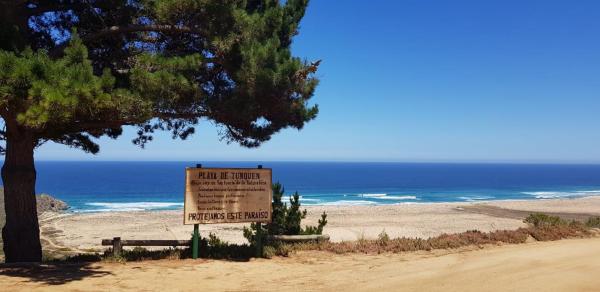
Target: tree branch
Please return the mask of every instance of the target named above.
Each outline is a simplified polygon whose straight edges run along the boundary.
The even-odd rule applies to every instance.
[[[203,113],[155,113],[154,117],[165,120],[178,119],[193,119],[198,118],[205,117],[207,113],[205,112],[201,112]]]
[[[152,24],[146,25],[137,25],[120,26],[112,26],[94,33],[86,35],[81,37],[84,42],[87,42],[113,35],[141,32],[153,32],[184,33],[199,34],[204,32],[200,29],[185,26]],[[50,51],[49,55],[52,57],[58,57],[68,45],[70,41],[65,41]]]
[[[119,34],[131,33],[138,32],[159,32],[182,33],[193,33],[198,34],[203,32],[202,30],[185,26],[152,24],[147,25],[139,25],[117,26],[112,26],[108,28],[99,31],[99,32],[85,36],[83,39],[88,40],[105,37],[110,35]]]
[[[117,128],[122,126],[126,126],[137,125],[145,123],[147,121],[137,120],[104,120],[102,121],[96,121],[74,122],[74,132],[90,131],[100,129]],[[162,120],[185,119],[195,119],[203,117],[207,114],[205,113],[155,113],[151,118],[157,118]]]

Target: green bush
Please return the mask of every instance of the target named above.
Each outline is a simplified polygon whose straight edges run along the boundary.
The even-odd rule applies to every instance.
[[[533,213],[526,217],[524,221],[526,223],[532,224],[535,227],[539,228],[548,227],[552,227],[570,224],[568,222],[564,220],[557,216],[553,216],[542,213]]]
[[[254,246],[256,245],[259,233],[263,243],[269,245],[277,245],[273,243],[266,242],[270,235],[303,235],[322,234],[324,226],[327,224],[327,215],[324,211],[316,226],[308,226],[302,228],[301,222],[307,215],[307,210],[301,210],[301,205],[299,200],[300,196],[297,192],[291,197],[289,207],[282,199],[285,191],[281,183],[277,183],[272,186],[273,193],[272,212],[272,222],[267,224],[261,224],[252,223],[250,228],[244,227],[244,237]],[[260,224],[260,232],[257,232]]]
[[[270,259],[276,255],[276,248],[272,246],[265,246],[263,250],[263,257],[269,259]]]
[[[378,236],[378,237],[377,241],[379,245],[386,245],[390,242],[390,238],[388,234],[387,234],[384,229]]]
[[[591,217],[586,221],[585,225],[590,228],[600,228],[600,217]]]
[[[309,235],[316,234],[321,235],[323,231],[324,226],[327,224],[327,215],[325,211],[321,214],[321,218],[318,220],[318,224],[315,228],[315,226],[306,226],[304,230],[303,229],[302,234]]]
[[[231,244],[220,239],[214,233],[209,233],[208,237],[204,237],[200,236],[198,247],[198,255],[202,258],[225,259],[246,259],[254,256],[254,249],[247,244]],[[187,258],[191,257],[192,251],[192,247],[188,247],[185,251],[182,257]],[[193,234],[191,239],[193,241]]]
[[[101,258],[103,260],[113,262],[142,261],[149,260],[172,259],[180,259],[185,258],[186,250],[178,248],[171,247],[171,248],[156,250],[149,250],[143,247],[137,246],[131,249],[123,249],[121,254],[117,256],[114,255],[112,249],[106,250],[104,254]],[[90,259],[94,259],[91,256]]]

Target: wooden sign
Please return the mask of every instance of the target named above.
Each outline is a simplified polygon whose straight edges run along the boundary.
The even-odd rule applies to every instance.
[[[186,168],[186,181],[184,205],[184,224],[230,223],[249,222],[271,222],[272,204],[272,173],[271,169],[225,168]]]

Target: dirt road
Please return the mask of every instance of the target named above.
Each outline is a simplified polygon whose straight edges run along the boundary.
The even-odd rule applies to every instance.
[[[591,238],[495,247],[466,251],[444,251],[398,254],[372,255],[357,254],[349,255],[337,255],[329,253],[311,252],[296,254],[289,258],[263,259],[248,262],[175,260],[150,261],[122,264],[114,263],[98,263],[86,265],[42,266],[31,268],[1,266],[0,271],[0,287],[9,291],[55,290],[60,291],[120,291],[124,290],[147,291],[224,291],[335,291],[556,291],[599,291],[600,284],[600,238]]]

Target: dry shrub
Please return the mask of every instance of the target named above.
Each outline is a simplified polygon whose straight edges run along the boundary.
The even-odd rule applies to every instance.
[[[590,234],[584,225],[578,222],[572,222],[565,224],[549,225],[541,224],[545,227],[537,227],[521,228],[514,230],[501,230],[489,232],[483,232],[474,230],[453,234],[444,234],[427,239],[405,237],[390,239],[388,235],[383,232],[375,240],[368,240],[363,237],[356,241],[350,241],[335,243],[329,242],[307,243],[290,246],[292,250],[315,250],[332,252],[340,254],[349,253],[365,253],[369,254],[390,253],[394,253],[416,251],[429,251],[435,249],[454,249],[469,246],[478,246],[490,244],[516,244],[525,243],[529,235],[539,241],[544,241],[578,237],[584,237]]]
[[[532,237],[539,241],[550,241],[571,238],[586,237],[590,235],[590,234],[586,227],[582,223],[574,221],[566,225],[562,225],[551,227],[546,227],[530,228],[529,232]]]
[[[454,234],[443,234],[437,237],[428,239],[428,243],[430,244],[432,249],[441,249],[458,248],[466,246],[505,243],[523,243],[527,240],[528,232],[523,228],[515,230],[502,230],[485,233],[477,230],[471,230],[466,232]]]
[[[520,228],[516,230],[499,230],[489,233],[492,240],[496,242],[499,242],[513,244],[525,243],[527,239],[530,231],[526,228]]]
[[[432,249],[450,249],[457,248],[469,245],[475,245],[486,244],[490,243],[486,236],[479,231],[473,230],[465,232],[454,234],[443,234],[439,236],[428,239],[428,242]]]

